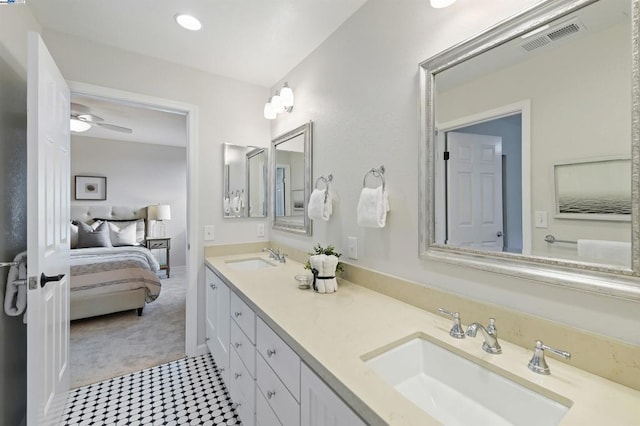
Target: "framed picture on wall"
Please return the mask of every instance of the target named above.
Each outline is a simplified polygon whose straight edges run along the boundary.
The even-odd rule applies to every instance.
[[[599,160],[586,160],[554,165],[554,169],[556,204],[556,213],[554,217],[568,219],[631,221],[631,162],[629,158],[610,158]]]
[[[106,189],[107,179],[106,177],[92,176],[85,176],[75,175],[75,200],[106,200]]]

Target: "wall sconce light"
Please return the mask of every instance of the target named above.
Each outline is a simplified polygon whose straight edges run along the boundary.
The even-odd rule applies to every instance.
[[[444,8],[449,6],[453,4],[457,0],[430,0],[430,3],[433,8]]]
[[[287,112],[291,112],[294,104],[294,97],[292,89],[289,87],[287,82],[285,82],[282,89],[278,90],[275,94],[269,98],[264,108],[264,117],[267,119],[275,119],[279,113]]]

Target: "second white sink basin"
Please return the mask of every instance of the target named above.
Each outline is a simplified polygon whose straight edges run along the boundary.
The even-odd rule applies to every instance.
[[[243,259],[233,260],[229,260],[225,262],[228,266],[234,269],[241,270],[253,270],[267,268],[277,266],[268,261],[258,257]]]
[[[570,401],[558,396],[565,404],[556,401],[452,352],[423,338],[417,337],[370,359],[365,362],[383,379],[408,399],[445,425],[489,425],[493,426],[510,425],[534,426],[558,424],[570,407]]]

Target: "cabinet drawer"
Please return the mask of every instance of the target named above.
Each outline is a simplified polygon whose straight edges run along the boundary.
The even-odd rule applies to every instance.
[[[253,378],[255,378],[255,367],[256,351],[254,345],[235,322],[236,321],[231,321],[231,336],[230,343]]]
[[[258,351],[286,386],[298,402],[300,398],[300,358],[270,327],[266,325],[262,319],[258,318],[257,323],[257,349]]]
[[[282,424],[277,417],[267,402],[267,400],[259,389],[256,393],[256,426],[281,426]]]
[[[166,240],[149,240],[151,241],[147,241],[147,248],[150,249],[162,249],[169,248],[169,242]]]
[[[249,306],[244,303],[235,293],[232,293],[231,298],[231,316],[236,322],[251,342],[255,344],[256,328],[255,321],[256,319],[255,314]]]
[[[271,369],[261,355],[256,358],[257,368],[257,392],[261,392],[276,415],[282,424],[286,426],[291,425],[300,425],[300,407],[298,403],[285,386]]]
[[[255,422],[255,390],[256,392],[255,382],[238,356],[236,352],[232,349],[230,352],[230,363],[229,392],[231,399],[235,405],[237,414],[238,414],[243,425],[253,425]]]

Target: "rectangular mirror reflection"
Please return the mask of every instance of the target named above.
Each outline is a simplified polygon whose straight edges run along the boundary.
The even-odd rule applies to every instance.
[[[312,123],[309,122],[273,140],[272,144],[273,152],[271,169],[273,177],[272,194],[273,227],[278,229],[311,235],[311,223],[306,214],[307,201],[311,191],[311,171]]]
[[[223,168],[224,172],[223,185],[223,218],[245,218],[250,217],[254,218],[267,217],[267,152],[265,148],[227,144],[223,144]]]

